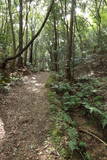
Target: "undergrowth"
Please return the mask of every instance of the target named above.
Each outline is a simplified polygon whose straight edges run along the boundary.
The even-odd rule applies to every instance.
[[[12,75],[8,74],[0,73],[0,93],[5,94],[7,94],[9,92],[10,86],[17,84],[18,84],[18,83],[21,79],[22,78],[17,75]]]
[[[83,81],[84,80],[80,80],[75,83],[71,85],[69,83],[61,81],[62,82],[58,81],[60,82],[57,81],[57,85],[55,82],[51,87],[52,91],[56,92],[58,95],[62,95],[60,97],[60,99],[62,103],[62,110],[64,110],[66,112],[71,112],[77,108],[79,108],[85,111],[85,114],[89,114],[96,118],[96,119],[100,121],[100,123],[104,129],[107,125],[107,113],[105,109],[106,108],[106,104],[104,101],[104,97],[100,95],[99,96],[100,86],[100,81],[99,81],[95,79],[92,79],[88,80],[86,79]]]
[[[51,133],[52,139],[54,142],[60,154],[64,159],[68,160],[72,158],[75,152],[79,154],[82,159],[87,160],[91,160],[93,159],[90,154],[86,150],[87,144],[84,142],[82,142],[79,136],[78,125],[71,117],[73,111],[78,108],[79,110],[83,112],[83,114],[94,117],[95,120],[99,120],[99,122],[103,129],[107,127],[107,114],[105,110],[103,109],[105,108],[104,97],[98,94],[100,89],[101,82],[97,79],[81,79],[76,82],[73,84],[71,84],[65,81],[61,80],[64,79],[57,75],[55,76],[51,76],[48,82],[47,86],[50,87],[50,92],[49,90],[48,96],[50,103],[50,108],[53,115],[53,119],[54,123],[53,128]]]

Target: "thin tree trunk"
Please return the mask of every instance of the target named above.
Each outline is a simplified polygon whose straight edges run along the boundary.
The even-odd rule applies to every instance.
[[[23,48],[23,0],[19,0],[19,52],[21,52]],[[18,67],[22,67],[23,65],[23,59],[20,55],[18,61]]]
[[[26,4],[26,46],[28,42],[28,18],[29,12],[27,4],[27,1]],[[24,65],[26,65],[27,61],[27,57],[28,51],[27,48],[24,55]],[[30,6],[29,7],[30,9]]]
[[[23,10],[23,2],[22,1],[24,0],[19,0],[19,7],[20,5],[19,14],[19,52],[22,50],[23,46],[23,12],[22,14]]]
[[[13,47],[13,54],[15,57],[16,53],[16,42],[14,29],[13,24],[13,20],[11,10],[11,0],[8,0],[8,7],[10,20],[11,28],[12,35]]]
[[[33,43],[32,43],[30,48],[30,52],[29,61],[30,64],[33,64]]]
[[[55,65],[55,70],[57,73],[58,69],[58,52],[57,54],[58,50],[57,52],[58,46],[58,40],[57,27],[56,20],[56,16],[54,14],[54,57],[55,63],[54,61]]]
[[[48,47],[48,51],[50,56],[50,69],[53,71],[55,71],[54,58],[53,52],[52,51],[52,47],[50,47],[49,49]]]
[[[4,25],[4,16],[2,16],[1,25],[0,32],[3,33]],[[3,8],[2,6],[1,11],[3,14]],[[7,10],[5,11],[7,12]],[[7,15],[7,13],[5,14]]]
[[[44,20],[39,30],[38,31],[30,41],[31,42],[27,42],[29,43],[20,51],[19,51],[17,55],[10,57],[6,58],[2,64],[2,68],[5,69],[7,62],[9,61],[17,58],[23,54],[34,41],[40,34],[45,25],[47,21],[53,6],[54,2],[54,0],[52,0],[52,1],[49,7],[48,11]]]
[[[72,59],[71,59],[73,55],[73,44],[74,30],[74,18],[75,4],[74,0],[72,0],[71,14],[70,23],[69,38],[68,50],[67,59],[67,64],[66,73],[66,77],[70,82],[72,80],[71,65]]]

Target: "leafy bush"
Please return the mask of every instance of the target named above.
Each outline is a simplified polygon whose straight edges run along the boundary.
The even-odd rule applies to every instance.
[[[71,127],[67,129],[67,133],[69,137],[69,140],[68,145],[72,152],[73,151],[75,150],[78,149],[78,133],[76,129],[77,128]]]
[[[60,154],[66,159],[67,157],[71,157],[75,150],[81,153],[84,160],[92,160],[92,159],[91,155],[87,152],[86,151],[86,143],[79,141],[79,137],[77,127],[77,125],[75,121],[73,121],[69,113],[77,108],[77,107],[84,110],[86,114],[88,113],[89,115],[97,117],[97,121],[99,118],[99,122],[102,126],[104,129],[107,125],[107,112],[104,111],[103,106],[105,105],[103,99],[104,101],[104,97],[97,94],[100,84],[100,82],[92,79],[93,80],[83,80],[78,82],[71,85],[67,82],[61,81],[56,81],[54,78],[54,82],[51,83],[51,92],[49,95],[51,104],[51,109],[54,114],[54,121],[55,123],[53,131],[53,137],[55,144],[56,144]],[[58,106],[60,106],[60,108],[58,111]]]
[[[63,93],[71,91],[71,87],[69,83],[65,82],[57,82],[57,84],[55,84],[52,86],[52,90],[53,89],[58,93]]]
[[[68,111],[67,110],[72,109],[72,107],[76,107],[80,105],[81,103],[81,101],[80,97],[76,96],[77,95],[71,96],[66,92],[63,97],[63,106],[64,110]]]
[[[58,109],[58,105],[55,105],[56,99],[59,101],[57,98],[56,92],[51,91],[48,93],[48,97],[49,97],[51,103],[50,108],[52,113],[54,113],[53,121],[54,121],[53,127],[51,132],[51,136],[53,141],[61,156],[62,156],[66,159],[72,155],[74,151],[74,150],[78,149],[78,133],[76,129],[76,123],[73,121],[72,120],[69,114],[62,110],[61,110],[58,112],[57,113]],[[66,141],[64,140],[65,138],[66,136]]]
[[[71,109],[75,109],[75,107],[82,107],[87,111],[85,112],[89,112],[92,115],[96,115],[98,121],[99,118],[99,121],[103,128],[106,127],[107,123],[107,114],[103,109],[104,103],[103,99],[104,100],[103,96],[101,96],[97,95],[97,89],[98,91],[97,87],[99,86],[99,82],[97,83],[93,81],[95,80],[90,80],[90,83],[84,82],[86,83],[79,83],[81,82],[74,84],[72,84],[71,90],[73,94],[71,96],[70,93],[65,91],[65,92],[62,98],[63,106],[63,110],[68,111],[73,110]]]

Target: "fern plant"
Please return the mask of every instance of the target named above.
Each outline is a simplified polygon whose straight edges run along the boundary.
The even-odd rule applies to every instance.
[[[107,125],[107,112],[103,113],[102,114],[102,119],[101,120],[103,128],[105,128]]]
[[[78,149],[78,133],[76,129],[77,128],[71,127],[67,129],[67,132],[69,139],[68,145],[71,150],[73,151],[77,149]]]
[[[71,90],[71,87],[69,83],[61,82],[57,82],[57,84],[55,84],[52,86],[52,90],[53,89],[58,93],[64,92],[63,93]]]

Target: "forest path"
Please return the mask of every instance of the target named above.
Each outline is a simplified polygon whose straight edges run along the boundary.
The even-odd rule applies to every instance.
[[[0,160],[47,160],[49,159],[40,153],[37,153],[43,145],[47,138],[49,128],[51,123],[49,119],[49,104],[46,96],[47,90],[45,87],[45,84],[49,76],[49,73],[45,72],[41,72],[43,73],[39,73],[23,77],[23,82],[25,83],[20,85],[22,86],[15,86],[11,89],[10,93],[6,96],[5,97],[4,101],[0,105]],[[51,160],[55,159],[51,158]]]

